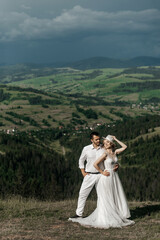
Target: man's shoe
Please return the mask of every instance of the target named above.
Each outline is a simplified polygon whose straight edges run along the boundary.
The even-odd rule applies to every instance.
[[[73,216],[68,219],[76,218],[74,219],[78,218],[82,218],[82,216],[80,216],[76,214],[76,215]]]

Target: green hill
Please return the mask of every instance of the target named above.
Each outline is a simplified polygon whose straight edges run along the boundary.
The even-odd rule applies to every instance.
[[[22,131],[23,130],[39,129],[44,128],[52,127],[61,125],[64,118],[69,116],[71,118],[72,111],[69,111],[70,107],[69,108],[70,103],[64,95],[64,97],[59,94],[48,94],[43,91],[38,90],[30,88],[23,88],[1,85],[0,88],[0,102],[1,100],[0,108],[1,112],[0,113],[0,121],[1,129],[7,130],[11,130],[13,129]],[[64,117],[64,112],[66,113]]]
[[[1,67],[0,76],[1,87],[0,100],[1,113],[0,118],[2,129],[10,128],[11,126],[16,127],[21,130],[24,129],[29,129],[33,126],[37,128],[67,126],[73,127],[78,126],[88,126],[92,127],[95,124],[111,123],[111,122],[122,119],[129,116],[134,117],[146,114],[154,114],[159,112],[160,100],[160,67],[143,67],[123,69],[111,69],[107,68],[82,71],[69,68],[59,68],[57,69],[49,67],[39,68],[34,65],[17,65],[8,67]],[[22,119],[22,115],[26,115],[26,120]],[[33,117],[36,122],[33,123]],[[22,120],[20,124],[19,119]]]
[[[77,197],[82,177],[77,166],[77,162],[83,146],[90,143],[88,138],[90,131],[94,129],[99,131],[103,137],[109,133],[115,135],[120,139],[126,142],[128,146],[127,150],[120,159],[121,166],[119,172],[121,178],[129,199],[144,200],[159,200],[160,179],[159,172],[159,131],[160,123],[159,119],[160,101],[160,67],[144,67],[112,69],[107,68],[82,71],[69,68],[60,68],[56,69],[51,67],[40,68],[36,65],[16,65],[18,66],[2,67],[4,71],[0,71],[0,150],[0,181],[1,195],[5,196],[8,194],[18,194],[25,197],[36,197],[42,199],[60,199]]]
[[[17,132],[14,134],[7,134],[2,132],[0,135],[0,172],[1,176],[0,181],[1,195],[12,194],[18,194],[25,197],[36,197],[42,199],[63,199],[77,197],[82,179],[81,173],[78,168],[78,159],[82,150],[85,145],[90,144],[89,136],[91,129],[77,131],[67,128],[61,129],[47,128],[49,129],[34,130],[27,132]],[[129,118],[111,125],[106,124],[95,129],[100,132],[101,136],[105,136],[108,134],[116,135],[120,139],[124,141],[128,146],[127,150],[119,157],[120,165],[119,173],[129,200],[159,200],[160,182],[159,160],[160,148],[159,149],[160,137],[155,130],[159,125],[159,115],[140,117],[135,119]],[[146,136],[144,139],[144,133]]]
[[[123,59],[115,59],[104,57],[94,57],[86,59],[85,59],[71,63],[61,65],[61,67],[69,67],[81,70],[92,69],[111,68],[127,68],[131,67],[148,66],[155,66],[160,65],[160,58],[151,57],[147,56],[141,56],[139,57],[134,57],[136,58],[121,60]]]

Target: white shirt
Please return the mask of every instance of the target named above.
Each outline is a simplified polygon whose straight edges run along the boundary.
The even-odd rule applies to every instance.
[[[104,151],[104,150],[100,145],[98,148],[94,148],[93,144],[91,144],[89,145],[84,147],[82,151],[81,155],[79,159],[79,167],[80,169],[84,169],[85,168],[85,171],[88,172],[98,172],[98,171],[93,165],[96,160],[101,156],[102,156],[102,155]],[[103,171],[104,168],[103,163],[100,163],[99,166]],[[87,162],[85,167],[85,161]]]

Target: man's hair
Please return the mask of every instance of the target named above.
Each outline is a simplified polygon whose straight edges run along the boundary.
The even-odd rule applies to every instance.
[[[96,132],[91,132],[90,137],[90,139],[93,139],[94,134],[96,136],[100,136],[100,134],[99,133],[95,131]]]

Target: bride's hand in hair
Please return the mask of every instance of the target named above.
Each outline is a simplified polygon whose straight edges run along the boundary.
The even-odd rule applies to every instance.
[[[116,137],[112,135],[111,136],[115,141],[116,139]]]

